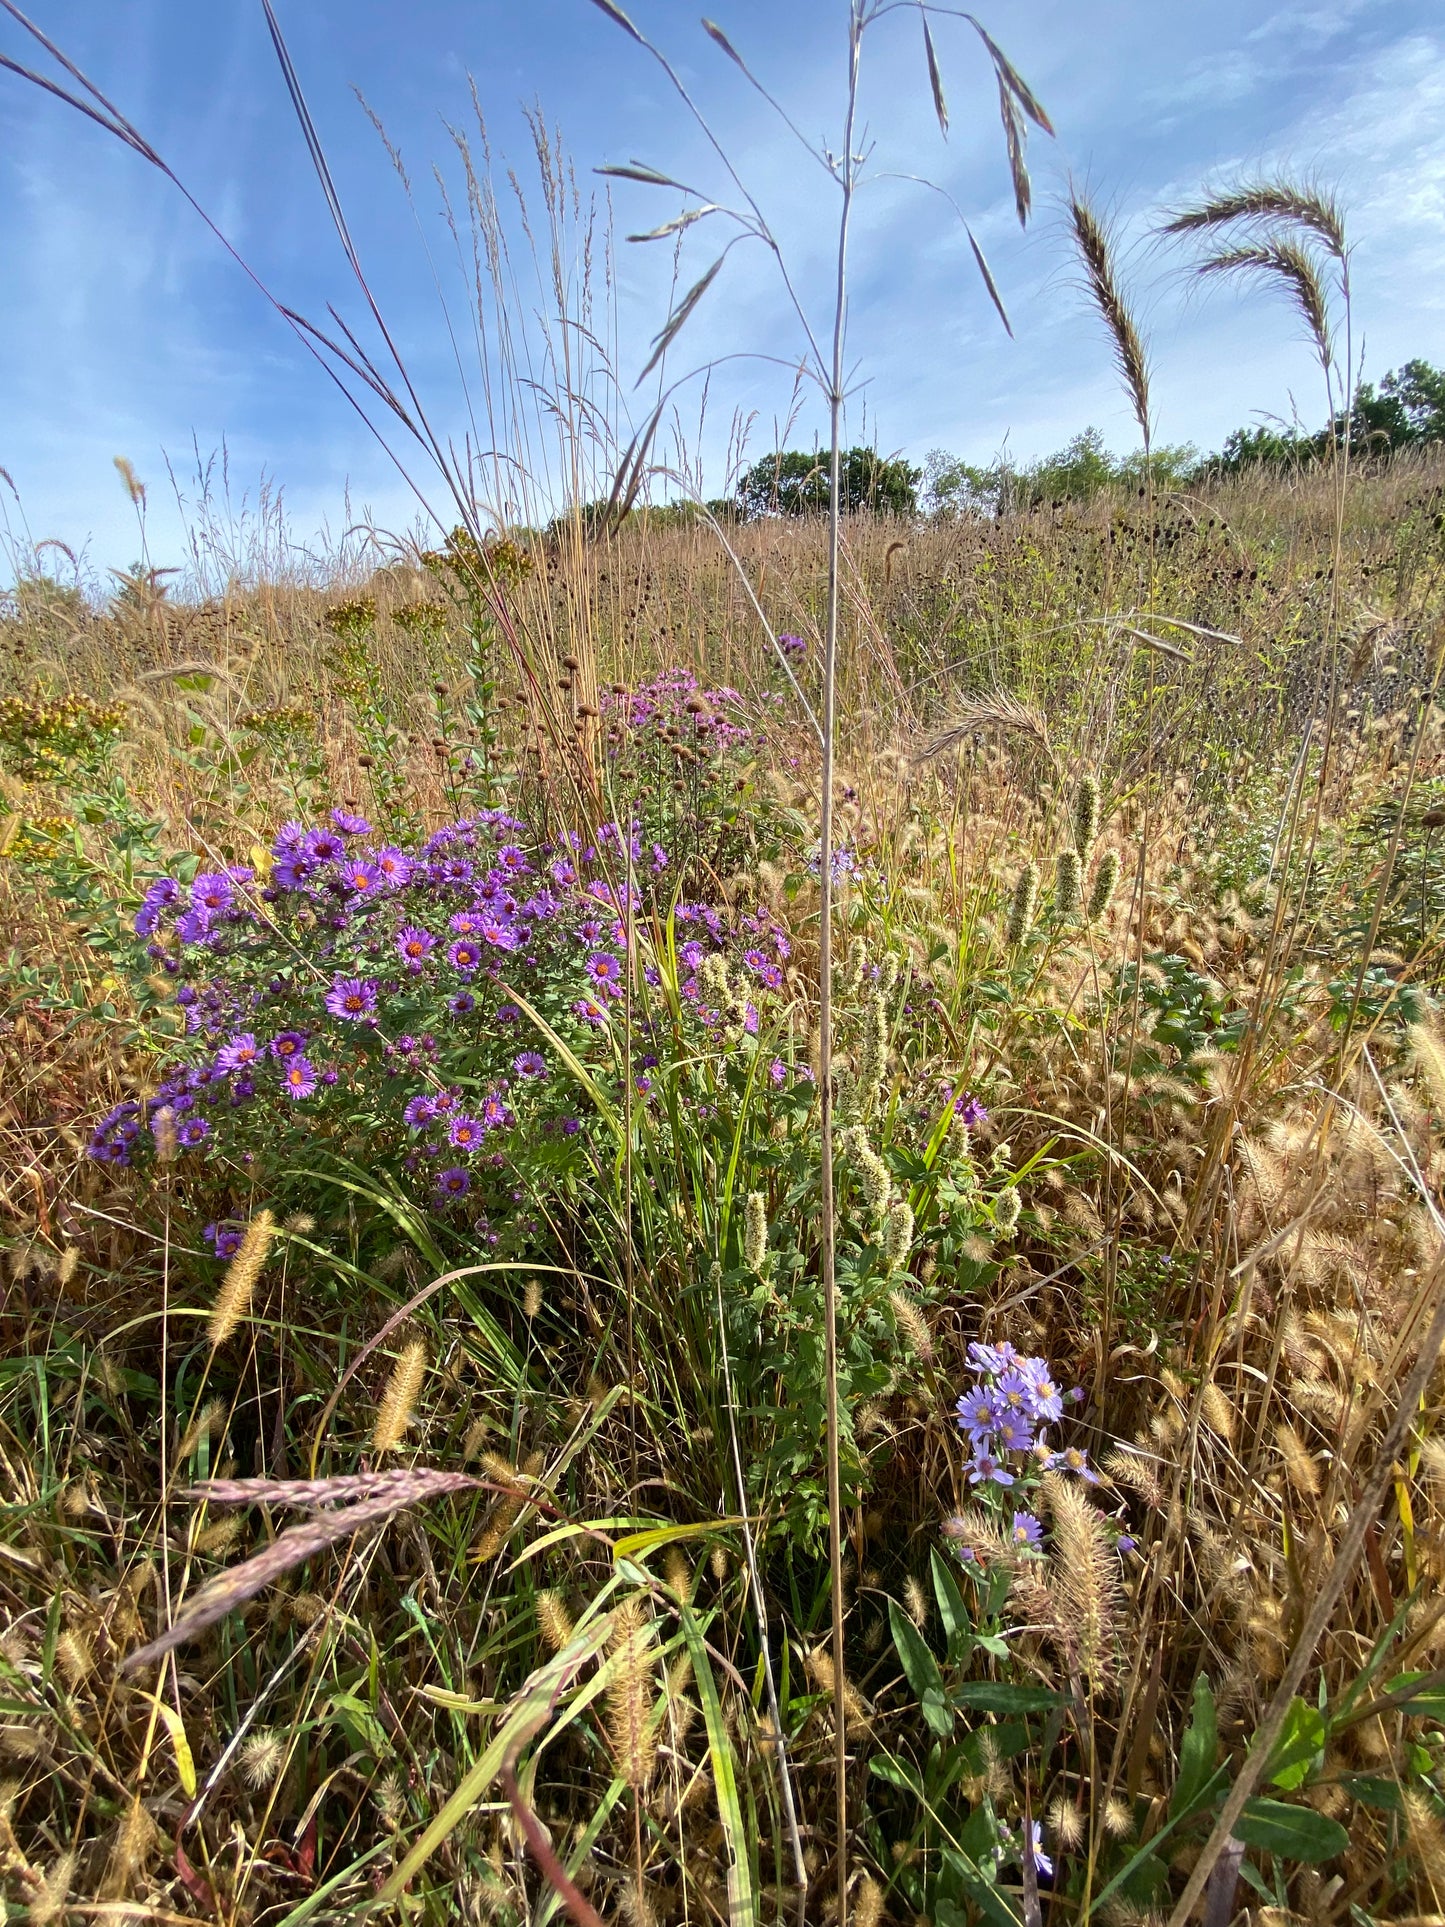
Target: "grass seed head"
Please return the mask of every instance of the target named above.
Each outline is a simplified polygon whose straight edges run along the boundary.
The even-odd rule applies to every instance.
[[[256,1284],[265,1262],[277,1226],[270,1209],[262,1209],[249,1223],[240,1244],[225,1273],[208,1325],[208,1338],[213,1350],[218,1349],[232,1335],[249,1312]]]
[[[425,1343],[418,1339],[407,1344],[396,1361],[379,1405],[372,1445],[377,1452],[393,1451],[401,1442],[411,1422],[429,1360]]]

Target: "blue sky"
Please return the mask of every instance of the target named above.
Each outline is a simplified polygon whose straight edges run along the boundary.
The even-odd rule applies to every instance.
[[[1120,222],[1125,273],[1152,347],[1159,436],[1214,447],[1232,427],[1270,413],[1323,419],[1319,377],[1288,313],[1266,294],[1191,283],[1185,251],[1150,239],[1153,212],[1235,172],[1282,165],[1338,188],[1355,238],[1356,325],[1369,375],[1416,355],[1445,362],[1445,23],[1428,0],[1010,0],[981,15],[1049,109],[1059,137],[1031,139],[1037,220],[1022,234],[1014,217],[990,71],[969,28],[936,25],[953,125],[944,142],[928,94],[917,15],[901,11],[872,31],[865,51],[863,105],[875,179],[858,204],[849,316],[850,432],[919,459],[938,446],[984,461],[1005,445],[1021,460],[1057,447],[1088,423],[1121,449],[1135,440],[1099,331],[1079,296],[1062,231],[1059,198],[1072,177]],[[263,475],[281,487],[298,537],[364,518],[398,531],[415,521],[416,501],[342,399],[163,177],[58,103],[0,71],[0,462],[21,498],[0,487],[12,532],[66,541],[100,571],[137,553],[135,521],[111,462],[125,454],[149,486],[152,559],[180,561],[182,522],[164,465],[193,493],[194,452],[226,451],[232,502],[255,501]],[[275,0],[377,297],[435,421],[458,438],[478,412],[477,364],[433,165],[461,187],[447,124],[473,126],[469,74],[485,113],[497,178],[515,168],[538,224],[535,166],[522,106],[536,102],[560,132],[584,195],[609,193],[591,168],[637,156],[725,200],[719,169],[655,65],[587,0]],[[279,298],[320,322],[330,301],[353,327],[366,326],[281,82],[258,0],[31,0],[30,14],[151,139]],[[817,326],[826,327],[834,192],[678,0],[631,0],[633,18],[672,56],[770,220]],[[710,0],[720,25],[810,137],[838,140],[846,0]],[[670,360],[669,374],[744,352],[795,361],[801,336],[763,249],[735,248]],[[642,420],[657,385],[634,386],[678,275],[684,287],[715,257],[721,226],[703,222],[682,248],[617,246],[615,311],[616,419]],[[700,378],[680,390],[682,437],[702,453],[706,488],[721,488],[734,409],[751,416],[750,451],[765,453],[789,410],[791,381],[773,362],[730,359],[713,372],[699,433]],[[962,206],[990,259],[1016,330],[1008,341],[982,292],[954,213],[941,198],[895,177],[924,173]],[[672,191],[611,183],[618,235],[671,218],[682,204]],[[547,303],[547,285],[526,273],[515,211],[507,212],[519,336]],[[414,185],[415,216],[353,89],[363,93],[401,152]],[[46,66],[15,25],[0,15],[0,53]],[[825,416],[807,397],[788,440],[809,443]]]

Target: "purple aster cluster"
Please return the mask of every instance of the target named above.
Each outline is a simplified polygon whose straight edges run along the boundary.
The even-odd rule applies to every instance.
[[[957,1421],[969,1444],[971,1455],[965,1467],[970,1484],[1013,1488],[1024,1464],[1075,1472],[1088,1483],[1098,1483],[1083,1451],[1053,1451],[1046,1441],[1045,1428],[1062,1417],[1065,1396],[1053,1381],[1046,1359],[1019,1354],[1007,1341],[993,1346],[974,1342],[968,1347],[968,1359],[977,1377],[956,1403]],[[1021,1544],[1037,1544],[1033,1515],[1016,1513],[1012,1527]]]
[[[146,891],[135,920],[149,969],[173,980],[179,1029],[169,1074],[150,1096],[119,1105],[95,1126],[89,1149],[96,1159],[123,1167],[154,1156],[159,1130],[167,1156],[201,1153],[216,1168],[247,1161],[290,1120],[300,1130],[366,1134],[368,1155],[420,1180],[437,1200],[464,1200],[475,1225],[525,1142],[583,1133],[569,1086],[531,1035],[534,1011],[602,1074],[653,1102],[659,1054],[643,1048],[651,1022],[647,990],[673,981],[701,1041],[737,1026],[757,1034],[768,998],[785,991],[789,938],[768,912],[746,917],[702,901],[677,901],[668,852],[632,820],[544,840],[503,810],[483,810],[404,848],[377,838],[363,816],[338,809],[319,825],[284,824],[263,863],[158,879]],[[614,1012],[632,983],[638,1051],[630,1068],[617,1063]],[[797,1074],[779,1057],[768,1074],[775,1085]]]

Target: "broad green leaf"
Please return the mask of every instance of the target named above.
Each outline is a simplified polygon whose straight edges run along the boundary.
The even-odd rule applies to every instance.
[[[919,1700],[925,1719],[934,1732],[946,1734],[952,1731],[952,1717],[937,1660],[905,1612],[893,1601],[889,1602],[889,1615],[894,1644],[910,1686]]]
[[[1311,1808],[1258,1797],[1249,1801],[1234,1827],[1234,1836],[1251,1846],[1273,1853],[1280,1858],[1318,1865],[1342,1853],[1349,1847],[1349,1835],[1341,1824]]]
[[[931,1576],[940,1614],[951,1652],[956,1644],[968,1638],[972,1630],[970,1617],[956,1578],[936,1548],[931,1550]]]
[[[1022,1714],[1045,1711],[1065,1704],[1065,1696],[1048,1688],[1004,1682],[977,1681],[964,1683],[953,1690],[952,1698],[955,1705],[1003,1714]]]
[[[1181,1742],[1179,1772],[1169,1812],[1171,1820],[1178,1820],[1197,1806],[1214,1770],[1218,1747],[1217,1717],[1211,1688],[1207,1677],[1202,1674],[1195,1681],[1191,1721]]]
[[[878,1777],[901,1790],[908,1791],[921,1801],[925,1796],[922,1778],[912,1765],[885,1752],[871,1755],[869,1761],[870,1770]]]
[[[1292,1701],[1269,1764],[1270,1783],[1285,1790],[1294,1790],[1303,1785],[1315,1769],[1315,1763],[1324,1751],[1328,1728],[1321,1713],[1302,1699],[1297,1697]]]

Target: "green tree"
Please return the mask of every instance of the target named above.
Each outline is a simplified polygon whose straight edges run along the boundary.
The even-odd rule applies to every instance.
[[[796,516],[825,513],[828,506],[829,481],[827,452],[784,451],[758,460],[741,476],[736,493],[739,513],[749,519],[778,514]],[[841,453],[840,486],[843,512],[911,517],[917,513],[917,489],[923,473],[900,458],[884,458],[874,449],[854,447]]]

